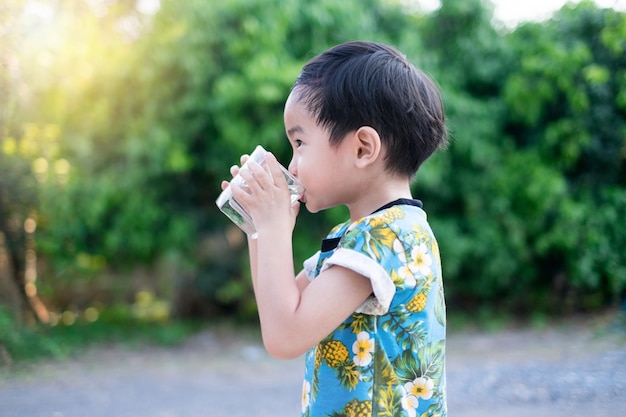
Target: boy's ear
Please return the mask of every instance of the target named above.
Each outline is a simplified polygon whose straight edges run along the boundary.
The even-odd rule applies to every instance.
[[[381,156],[382,152],[381,146],[382,146],[380,137],[377,131],[373,128],[369,126],[361,126],[354,134],[354,140],[356,161],[357,167],[364,167],[373,163]]]

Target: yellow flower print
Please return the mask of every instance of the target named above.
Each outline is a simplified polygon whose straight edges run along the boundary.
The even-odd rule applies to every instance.
[[[416,396],[408,394],[405,389],[403,389],[403,395],[401,401],[402,408],[406,411],[409,417],[416,417],[417,413],[417,409],[419,405],[419,401]]]
[[[358,366],[365,366],[369,365],[372,360],[372,354],[374,351],[375,343],[374,341],[367,332],[361,332],[357,335],[357,339],[352,346],[352,350],[355,355],[353,358],[353,362]]]
[[[401,263],[406,264],[407,260],[405,251],[404,247],[402,243],[399,239],[396,239],[393,243],[392,247],[398,259]]]
[[[309,382],[305,380],[303,383],[302,392],[302,413],[305,413],[306,410],[310,404],[310,396],[311,386]]]
[[[418,397],[427,400],[431,398],[433,394],[434,381],[427,377],[419,377],[412,381],[405,384],[405,389],[410,396]]]
[[[413,270],[408,264],[406,255],[405,250],[400,240],[396,239],[393,243],[393,248],[398,260],[404,265],[397,269],[397,274],[400,278],[405,287],[414,287],[416,283]]]
[[[403,409],[406,410],[410,417],[416,417],[417,411],[419,404],[419,398],[426,400],[430,399],[433,394],[434,381],[427,377],[420,377],[406,383],[403,388],[403,396],[401,402]]]
[[[416,284],[416,278],[415,280],[414,274],[412,270],[409,266],[405,265],[404,265],[399,268],[398,269],[398,274],[402,279],[403,283],[405,287],[414,287]]]
[[[411,255],[414,261],[414,262],[411,266],[412,270],[421,274],[425,276],[430,275],[431,272],[432,256],[428,253],[428,249],[424,243],[420,243],[412,248]]]

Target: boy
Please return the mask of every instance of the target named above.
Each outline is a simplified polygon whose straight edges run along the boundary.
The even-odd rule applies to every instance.
[[[321,250],[305,262],[304,270],[295,276],[291,238],[300,203],[290,204],[290,193],[275,157],[269,154],[265,166],[250,161],[245,169],[231,168],[231,174],[239,173],[248,185],[245,189],[232,183],[233,196],[250,213],[258,233],[257,240],[249,239],[251,270],[264,344],[270,354],[279,358],[293,358],[306,353],[306,366],[302,397],[302,416],[446,416],[445,383],[445,308],[438,246],[419,202],[411,197],[410,184],[421,164],[437,149],[447,143],[443,107],[437,87],[394,48],[374,42],[350,42],[333,47],[307,63],[295,83],[285,105],[284,118],[287,135],[294,153],[288,170],[306,187],[301,201],[311,213],[339,205],[347,205],[351,219],[333,229],[323,242]]]

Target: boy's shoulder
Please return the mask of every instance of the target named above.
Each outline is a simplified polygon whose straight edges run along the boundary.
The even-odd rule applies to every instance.
[[[327,239],[338,238],[342,236],[346,231],[349,227],[351,223],[349,220],[347,220],[333,227],[330,231],[327,236]]]
[[[352,222],[348,220],[333,227],[326,237],[323,241],[322,247],[330,247],[335,248],[343,243],[344,244],[356,238],[366,238],[366,235],[372,236],[376,240],[383,237],[385,241],[393,240],[401,235],[412,234],[416,232],[425,232],[429,233],[430,228],[428,224],[426,212],[422,209],[422,203],[418,200],[408,200],[402,199],[388,204],[369,215]]]
[[[396,227],[405,227],[412,224],[426,222],[426,214],[422,208],[422,203],[418,200],[408,200],[402,199],[378,210],[371,214],[356,221],[349,226],[349,231],[356,229],[389,227],[393,225]]]
[[[416,205],[410,205],[400,204],[385,208],[377,211],[352,223],[347,224],[345,223],[336,229],[340,232],[333,236],[337,238],[341,237],[341,245],[344,245],[351,241],[371,240],[390,245],[397,239],[403,241],[407,239],[412,240],[411,235],[432,235],[428,222],[426,214],[420,206]]]

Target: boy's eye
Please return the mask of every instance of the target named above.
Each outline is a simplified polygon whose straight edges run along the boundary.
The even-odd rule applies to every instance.
[[[303,143],[301,140],[295,140],[296,147],[300,147]]]

